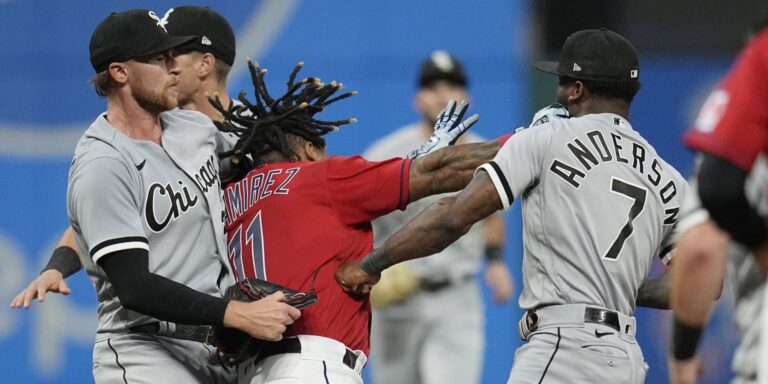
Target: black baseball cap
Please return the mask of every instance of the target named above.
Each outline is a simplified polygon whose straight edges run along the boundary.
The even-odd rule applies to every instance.
[[[174,36],[199,36],[186,47],[199,51],[211,53],[216,58],[232,66],[236,55],[235,35],[228,21],[222,16],[208,7],[194,6],[182,6],[171,8],[168,12],[168,22],[166,26],[168,33]]]
[[[170,36],[166,30],[167,21],[159,17],[152,11],[145,9],[134,9],[121,12],[114,12],[109,15],[97,26],[92,35],[89,43],[90,59],[92,65],[96,72],[100,72],[106,69],[110,63],[126,61],[135,58],[159,53],[187,43],[195,39],[195,36]]]
[[[463,66],[460,61],[445,51],[439,50],[432,53],[421,65],[418,81],[419,87],[424,87],[429,85],[438,80],[444,80],[454,84],[466,87],[468,82]]]
[[[639,62],[637,52],[629,41],[617,33],[604,28],[603,29],[581,30],[570,35],[563,44],[559,62],[541,61],[532,65],[537,69],[546,72],[577,79],[611,82],[632,83],[639,83]]]

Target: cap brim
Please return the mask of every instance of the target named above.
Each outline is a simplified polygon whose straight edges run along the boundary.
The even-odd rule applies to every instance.
[[[160,43],[136,55],[136,57],[147,56],[159,53],[177,47],[182,46],[191,42],[197,39],[197,36],[170,36],[164,40]]]
[[[538,70],[548,73],[559,75],[561,75],[557,68],[558,68],[559,62],[550,61],[540,61],[532,64],[532,66]]]

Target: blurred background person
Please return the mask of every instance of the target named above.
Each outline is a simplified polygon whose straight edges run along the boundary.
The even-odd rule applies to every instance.
[[[371,333],[371,356],[374,382],[378,384],[391,383],[435,384],[442,383],[477,383],[480,379],[484,347],[484,317],[480,283],[476,277],[484,265],[484,280],[490,285],[495,302],[505,302],[511,299],[513,292],[513,282],[503,257],[504,222],[501,214],[496,214],[474,227],[463,237],[443,251],[439,256],[411,261],[384,275],[380,284],[375,287],[371,297],[374,309]],[[461,62],[447,52],[440,50],[432,53],[421,65],[418,77],[418,88],[413,100],[414,107],[422,117],[419,121],[399,128],[370,146],[363,156],[374,161],[406,156],[432,135],[434,123],[443,106],[450,100],[469,99],[467,77]],[[375,243],[380,244],[429,205],[446,195],[436,195],[413,202],[405,211],[397,211],[373,221]],[[462,136],[458,143],[480,142],[485,140],[471,131]]]
[[[735,352],[731,367],[735,375],[731,383],[756,383],[765,358],[765,345],[761,356],[761,338],[765,338],[764,296],[766,271],[768,267],[768,238],[765,220],[767,214],[765,197],[768,144],[768,19],[764,17],[751,29],[751,39],[739,55],[730,71],[705,102],[691,130],[685,137],[686,145],[698,151],[698,168],[692,177],[692,195],[687,197],[678,227],[681,234],[676,253],[671,284],[674,317],[670,364],[670,381],[675,384],[695,383],[698,378],[700,366],[696,353],[701,334],[709,319],[713,301],[719,297],[726,268],[735,298],[733,320],[741,340]],[[767,369],[758,378],[768,384]]]

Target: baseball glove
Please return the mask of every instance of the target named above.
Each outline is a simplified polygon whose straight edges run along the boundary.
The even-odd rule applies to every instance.
[[[285,296],[285,302],[299,310],[318,302],[318,296],[312,291],[306,293],[293,290],[261,279],[249,278],[230,286],[225,293],[225,299],[250,302],[259,300],[281,290]],[[220,324],[212,326],[211,333],[213,343],[221,354],[232,364],[237,364],[257,355],[266,341],[256,339],[244,332],[237,329],[225,327]]]
[[[382,272],[380,281],[372,288],[370,296],[371,304],[376,307],[385,307],[402,301],[406,299],[416,292],[420,285],[420,278],[412,268],[406,263],[396,264]]]

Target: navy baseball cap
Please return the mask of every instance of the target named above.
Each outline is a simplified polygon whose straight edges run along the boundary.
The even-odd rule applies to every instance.
[[[121,12],[114,12],[107,16],[95,29],[90,40],[89,47],[91,64],[96,72],[104,71],[112,62],[122,62],[135,58],[159,53],[190,42],[196,38],[195,36],[170,36],[166,29],[167,20],[159,18],[153,11],[145,9],[133,9]]]
[[[232,66],[235,60],[236,52],[235,35],[228,21],[222,16],[208,7],[194,6],[182,6],[171,8],[167,14],[168,23],[166,27],[169,33],[173,36],[199,36],[186,47],[197,51],[210,53],[218,59]]]
[[[581,30],[570,35],[563,44],[559,62],[541,61],[532,65],[537,69],[546,72],[576,79],[592,80],[610,82],[635,83],[639,82],[639,64],[638,55],[635,49],[629,41],[617,33],[604,28],[597,30]]]
[[[443,80],[466,88],[468,81],[463,66],[460,61],[445,51],[439,50],[432,53],[421,65],[418,81],[419,87],[424,87],[429,85],[438,80]]]

